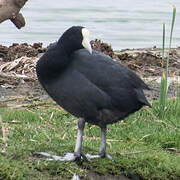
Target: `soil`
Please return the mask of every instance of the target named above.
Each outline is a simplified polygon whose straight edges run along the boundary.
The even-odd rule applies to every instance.
[[[15,43],[13,44],[12,45],[8,47],[0,45],[0,60],[4,62],[14,61],[14,60],[19,58],[23,56],[30,57],[34,57],[38,56],[39,53],[42,53],[46,51],[46,50],[47,49],[42,47],[42,43],[35,43],[32,45],[30,45],[26,43],[20,44]]]
[[[40,99],[49,99],[48,95],[42,89],[37,80],[35,70],[36,63],[41,55],[46,51],[48,47],[44,48],[41,43],[35,43],[32,45],[25,43],[23,44],[14,44],[8,47],[0,45],[0,104],[4,103],[13,97],[17,97],[21,96],[28,97],[32,97],[31,100],[39,98]],[[160,91],[160,77],[165,68],[165,64],[162,61],[162,54],[161,49],[156,48],[128,49],[123,50],[119,51],[114,51],[111,46],[106,43],[99,41],[101,40],[95,40],[91,42],[93,49],[100,51],[110,56],[114,59],[118,61],[122,64],[129,67],[130,69],[134,71],[143,78],[152,90],[145,92],[149,100],[156,99],[159,97]],[[168,94],[169,97],[173,97],[177,95],[177,83],[179,79],[180,75],[180,48],[174,48],[170,50],[169,63],[169,74],[171,85],[170,83]],[[166,62],[168,54],[168,50],[165,50],[165,62]],[[25,102],[30,101],[29,98],[23,98]],[[178,87],[179,91],[180,93],[180,87]]]

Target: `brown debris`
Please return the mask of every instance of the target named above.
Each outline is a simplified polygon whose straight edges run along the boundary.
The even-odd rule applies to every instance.
[[[93,49],[104,53],[104,54],[108,55],[112,58],[118,60],[119,60],[118,56],[115,54],[111,46],[112,45],[106,44],[108,43],[104,43],[100,40],[97,39],[93,40],[90,42]]]
[[[18,83],[20,80],[31,81],[36,79],[36,75],[35,70],[36,63],[39,58],[37,57],[22,57],[20,58],[10,62],[6,62],[0,65],[0,84],[8,83],[9,84],[18,84]]]
[[[129,67],[132,70],[144,77],[155,76],[161,76],[162,72],[163,71],[165,67],[165,63],[163,63],[162,62],[162,54],[161,49],[153,48],[137,49],[129,50],[113,51],[112,47],[106,43],[104,43],[100,40],[95,39],[97,40],[92,40],[91,43],[93,49],[104,53],[109,56],[118,61],[122,64]],[[169,75],[171,76],[180,75],[180,48],[175,48],[177,49],[172,49],[170,53],[169,70]],[[166,49],[165,54],[165,62],[166,62],[167,58],[167,54],[168,52]]]
[[[47,49],[42,47],[42,43],[35,43],[31,45],[26,44],[28,43],[18,44],[13,43],[12,46],[8,47],[0,45],[0,84],[4,84],[5,82],[9,84],[18,84],[19,80],[22,79],[25,81],[37,80],[35,70],[36,63],[39,58]],[[91,41],[92,48],[98,51],[102,52],[123,64],[131,69],[143,77],[156,76],[161,76],[162,72],[164,69],[165,65],[162,64],[162,56],[161,49],[153,48],[137,49],[129,50],[113,51],[112,47],[106,43],[104,43],[100,40],[95,39],[97,40]],[[172,49],[170,54],[169,69],[169,76],[180,76],[180,48]],[[165,57],[167,57],[167,49],[165,52]]]
[[[35,57],[38,56],[39,53],[42,53],[46,51],[46,50],[47,49],[42,47],[42,43],[34,43],[33,45],[29,45],[26,43],[21,44],[13,43],[15,44],[11,44],[13,45],[8,47],[0,45],[0,57],[1,61],[6,61],[4,62],[11,61],[12,61],[23,56],[31,57]]]
[[[117,57],[118,56],[120,63],[121,63],[128,67],[140,75],[144,77],[155,76],[161,76],[164,69],[165,69],[168,52],[168,50],[165,51],[165,61],[163,64],[162,59],[162,54],[161,49],[146,48],[144,49],[124,50],[116,52]],[[169,75],[171,76],[178,75],[179,77],[180,73],[180,49],[176,48],[177,49],[172,49],[170,53],[169,66]]]

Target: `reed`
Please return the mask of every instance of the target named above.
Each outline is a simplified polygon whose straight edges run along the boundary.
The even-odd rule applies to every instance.
[[[161,83],[161,89],[160,93],[159,108],[160,112],[159,113],[161,117],[164,115],[164,112],[166,108],[167,91],[168,89],[168,73],[169,61],[170,53],[172,42],[173,32],[175,20],[176,14],[176,6],[174,6],[173,9],[173,13],[171,26],[170,37],[169,45],[168,50],[168,54],[165,67],[166,67],[164,71],[162,72]],[[165,27],[165,23],[163,23],[163,34],[162,51],[162,65],[164,68],[165,59],[164,61],[165,53],[165,31],[166,33]]]

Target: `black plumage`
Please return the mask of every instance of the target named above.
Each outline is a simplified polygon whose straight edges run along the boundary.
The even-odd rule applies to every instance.
[[[75,26],[67,30],[62,36],[57,43],[50,48],[40,59],[37,64],[36,71],[37,69],[37,77],[44,88],[51,97],[55,101],[66,110],[77,117],[82,118],[84,123],[87,122],[91,124],[94,124],[106,129],[106,124],[111,124],[123,119],[132,113],[138,110],[145,105],[150,106],[143,92],[143,89],[149,89],[149,87],[133,72],[128,68],[118,63],[108,56],[94,50],[90,53],[86,50],[82,44],[83,38],[85,38],[82,33],[83,27]],[[102,156],[106,156],[104,151]]]

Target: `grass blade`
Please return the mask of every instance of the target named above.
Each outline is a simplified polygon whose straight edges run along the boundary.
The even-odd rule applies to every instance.
[[[166,85],[165,74],[163,71],[161,79],[161,84],[160,99],[160,112],[164,111],[166,98]],[[162,68],[164,65],[164,59],[165,45],[165,23],[163,23],[163,39],[162,54]]]
[[[168,55],[166,65],[166,74],[165,72],[166,76],[166,87],[167,89],[167,85],[168,73],[169,61],[170,53],[172,42],[173,32],[175,20],[176,12],[176,6],[174,6],[173,9],[173,14],[171,26],[170,39],[168,51]]]
[[[166,67],[165,72],[162,73],[161,81],[161,85],[160,100],[159,104],[160,106],[160,114],[162,115],[165,109],[166,98],[168,87],[167,88],[168,80],[168,75],[169,59],[170,53],[172,42],[173,32],[175,20],[176,12],[176,8],[174,5],[173,11],[173,15],[172,19],[170,35],[170,39],[168,51],[168,55],[166,63]],[[165,44],[165,23],[163,23],[163,38],[162,55],[162,66],[164,66],[164,60]]]

